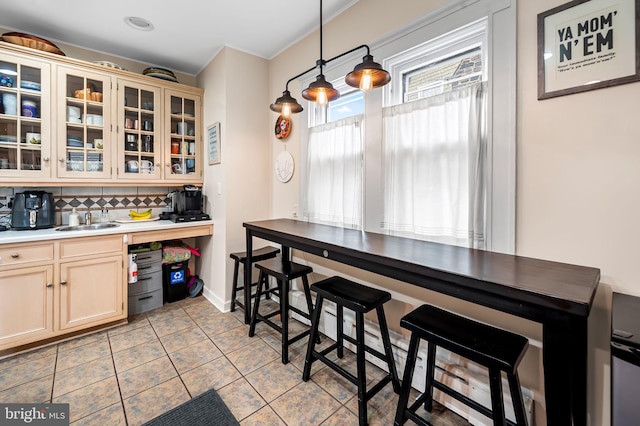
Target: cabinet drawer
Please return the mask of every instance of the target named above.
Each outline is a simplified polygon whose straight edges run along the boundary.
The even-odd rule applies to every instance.
[[[0,267],[6,266],[17,265],[31,262],[52,261],[54,257],[54,243],[43,243],[41,244],[36,244],[4,245],[0,245]]]
[[[136,263],[138,267],[138,275],[147,274],[158,271],[162,271],[162,262],[158,261],[158,262],[149,263],[145,263],[141,264],[136,262]]]
[[[128,314],[131,315],[138,314],[152,310],[163,306],[163,293],[162,289],[146,293],[135,295],[130,295],[128,298]]]
[[[137,253],[136,258],[136,262],[140,270],[140,266],[146,266],[157,263],[159,267],[162,260],[162,250],[153,250],[153,251]]]
[[[139,273],[137,282],[128,284],[128,292],[129,296],[156,290],[162,289],[162,269],[151,273]]]
[[[63,259],[88,256],[97,254],[112,253],[122,253],[124,243],[121,235],[109,236],[91,237],[63,240],[60,243],[60,258]]]

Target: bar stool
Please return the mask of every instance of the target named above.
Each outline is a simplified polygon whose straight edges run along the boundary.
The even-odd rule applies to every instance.
[[[501,371],[505,371],[508,381],[516,419],[516,425],[527,425],[522,394],[518,377],[517,368],[525,353],[528,346],[528,340],[522,336],[464,318],[430,305],[423,305],[401,318],[401,326],[412,331],[395,419],[395,426],[403,425],[408,418],[420,425],[431,425],[427,421],[417,415],[416,411],[422,403],[427,411],[431,411],[433,399],[433,388],[440,390],[493,420],[494,425],[514,425],[511,421],[506,420],[503,401]],[[491,410],[438,381],[435,381],[435,354],[437,346],[447,349],[488,368],[489,372],[491,400]],[[421,339],[428,341],[428,348],[425,392],[409,407],[408,402],[419,344]]]
[[[231,312],[235,311],[236,304],[245,312],[245,324],[248,324],[250,320],[251,307],[250,302],[251,298],[256,296],[251,296],[251,288],[248,294],[245,291],[245,299],[247,306],[246,308],[243,302],[236,300],[238,290],[244,290],[244,284],[238,282],[239,268],[240,264],[244,265],[246,260],[247,255],[246,251],[230,253],[230,258],[234,260],[234,269],[232,295],[231,308]],[[273,258],[280,252],[280,249],[274,247],[269,246],[258,249],[252,251],[252,263]],[[257,283],[252,283],[252,287],[257,285]]]
[[[256,263],[255,265],[260,271],[256,296],[250,323],[249,336],[254,337],[257,322],[263,322],[281,333],[282,351],[282,364],[288,364],[288,346],[310,334],[310,330],[308,329],[295,336],[290,338],[288,330],[289,318],[289,311],[292,311],[310,320],[313,307],[307,274],[314,272],[311,267],[303,265],[277,257],[276,258]],[[267,314],[260,314],[259,310],[261,295],[268,286],[269,275],[276,278],[279,298],[279,309]],[[301,277],[306,300],[308,312],[303,311],[289,304],[290,281]],[[269,319],[280,314],[281,326],[275,323]]]
[[[392,298],[390,293],[359,284],[340,277],[332,277],[313,284],[310,288],[317,292],[316,305],[313,312],[311,334],[307,351],[303,373],[303,381],[309,381],[312,362],[317,360],[321,361],[358,387],[358,395],[359,425],[367,425],[367,402],[388,383],[392,382],[394,392],[399,393],[400,385],[393,357],[383,305]],[[316,339],[323,302],[325,298],[336,303],[337,331],[336,343],[319,352],[315,350]],[[364,314],[376,308],[385,354],[365,345]],[[388,374],[367,392],[365,351],[386,362],[389,370]],[[339,358],[343,358],[344,348],[344,339],[356,346],[356,364],[357,372],[355,376],[325,356],[335,349]],[[343,311],[345,307],[355,312],[356,324],[356,339],[343,333]]]

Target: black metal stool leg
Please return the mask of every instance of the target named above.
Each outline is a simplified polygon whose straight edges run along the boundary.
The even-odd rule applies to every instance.
[[[509,384],[512,403],[514,409],[516,422],[519,425],[527,425],[524,402],[521,390],[519,378],[517,372],[514,374],[507,374]]]
[[[367,426],[367,409],[366,386],[366,370],[365,355],[366,351],[365,347],[364,318],[364,314],[357,311],[356,316],[356,355],[357,359],[356,361],[357,373],[358,401],[359,423],[360,426]]]
[[[344,345],[343,332],[344,334],[343,308],[341,305],[337,305],[336,307],[337,329],[336,334],[337,350],[337,354],[338,358],[343,358],[344,354]]]
[[[289,317],[288,319],[289,305],[289,294],[290,280],[279,280],[279,287],[281,291],[280,298],[281,315],[282,333],[282,341],[281,345],[282,353],[282,363],[287,365],[288,361],[288,344],[289,338],[288,327]]]
[[[311,293],[308,280],[308,277],[305,275],[302,276],[303,287],[309,315],[309,320],[311,320],[311,316],[313,311],[313,304],[311,296]],[[316,343],[320,343],[320,340],[319,333],[317,337]]]
[[[404,424],[407,418],[405,414],[408,404],[412,381],[416,363],[420,339],[415,333],[412,333],[408,350],[400,393],[394,423],[395,426],[400,426]]]
[[[400,384],[392,351],[392,348],[389,336],[388,328],[383,307],[381,306],[376,308],[380,330],[390,375],[393,388],[395,393],[399,393],[400,389]]]
[[[307,348],[302,378],[305,382],[309,380],[310,374],[311,366],[314,360],[313,353],[315,345],[316,339],[318,337],[318,333],[319,321],[322,310],[322,306],[324,297],[318,294],[316,301],[316,305],[313,311],[311,322],[311,331]]]
[[[428,342],[427,368],[426,375],[425,394],[424,407],[426,411],[431,412],[433,403],[433,383],[435,379],[435,370],[436,348],[435,344]]]
[[[499,369],[490,368],[489,371],[490,388],[494,426],[505,426],[506,422],[503,399],[501,372]]]
[[[259,308],[260,300],[264,281],[268,280],[268,276],[261,271],[259,275],[257,292],[256,295],[256,299],[253,305],[253,312],[251,317],[249,333],[249,337],[253,337],[255,333],[255,329],[258,318],[259,312],[258,314]]]
[[[238,261],[234,261],[234,265],[233,284],[232,289],[231,308],[231,312],[235,312],[236,302],[238,281],[239,267],[239,263]]]

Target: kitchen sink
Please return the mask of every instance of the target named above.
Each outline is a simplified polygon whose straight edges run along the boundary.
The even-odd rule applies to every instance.
[[[113,223],[98,223],[96,224],[85,225],[73,226],[63,226],[56,228],[56,231],[85,231],[98,230],[107,228],[111,228],[120,226],[119,224]]]

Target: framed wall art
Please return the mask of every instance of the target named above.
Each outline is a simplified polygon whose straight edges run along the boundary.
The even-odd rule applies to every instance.
[[[539,14],[538,19],[538,99],[544,99],[634,82],[640,80],[640,31],[638,23],[640,6],[640,0],[575,0]]]
[[[207,136],[208,158],[208,165],[218,164],[221,162],[220,139],[220,124],[221,123],[217,122],[207,128]]]

